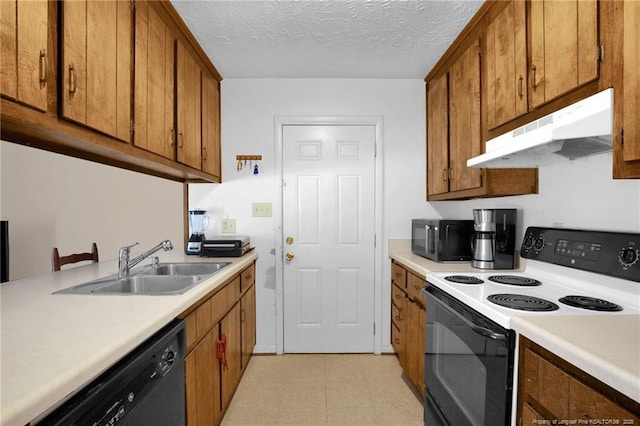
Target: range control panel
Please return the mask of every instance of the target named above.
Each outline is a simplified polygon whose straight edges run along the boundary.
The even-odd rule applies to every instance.
[[[640,282],[640,234],[555,228],[528,227],[522,243],[521,252],[522,257],[545,262],[634,281]]]

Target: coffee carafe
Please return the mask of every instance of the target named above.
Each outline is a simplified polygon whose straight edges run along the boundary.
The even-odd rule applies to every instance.
[[[481,269],[515,269],[515,233],[517,213],[516,209],[473,209],[474,227],[474,231],[472,239],[472,249],[473,253],[472,266]]]

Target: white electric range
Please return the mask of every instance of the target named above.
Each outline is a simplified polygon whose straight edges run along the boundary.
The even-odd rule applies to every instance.
[[[425,399],[425,421],[437,425],[514,424],[517,377],[517,335],[510,325],[515,316],[542,316],[619,315],[640,314],[640,234],[530,227],[526,231],[520,255],[528,260],[522,272],[480,270],[469,273],[449,273],[435,272],[427,274],[427,286],[423,291],[427,298],[427,327],[425,365],[425,381],[427,388]],[[487,400],[502,401],[492,414],[485,404]],[[507,410],[503,416],[499,410]]]

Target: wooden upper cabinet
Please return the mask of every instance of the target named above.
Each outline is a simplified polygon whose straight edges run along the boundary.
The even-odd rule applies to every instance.
[[[137,1],[135,11],[135,83],[134,106],[134,145],[171,159],[175,159],[174,88],[174,68],[175,64],[174,51],[174,45],[175,39],[171,31],[148,1]]]
[[[486,78],[487,84],[486,95],[488,128],[492,129],[526,113],[528,109],[526,81],[527,77],[526,24],[526,9],[524,1],[514,0],[505,3],[506,5],[487,26],[486,43]]]
[[[129,142],[131,138],[131,100],[132,88],[131,81],[132,59],[132,12],[131,3],[125,1],[67,0],[62,3],[62,116],[121,140]]]
[[[53,78],[49,66],[49,60],[55,60],[48,51],[48,4],[47,0],[26,1],[4,0],[0,2],[1,35],[0,88],[3,96],[43,111],[47,111],[47,83]]]
[[[203,72],[202,77],[202,170],[220,179],[221,177],[221,153],[220,130],[220,84],[214,77],[210,76]]]
[[[428,82],[426,95],[427,101],[427,196],[446,193],[449,191],[448,177],[449,169],[449,137],[448,128],[449,124],[448,105],[448,77],[447,73],[443,73],[440,77],[436,77]]]
[[[623,157],[624,161],[640,161],[640,122],[638,118],[640,114],[640,59],[638,55],[638,46],[640,46],[640,2],[628,1],[623,4],[624,11],[623,28],[623,85],[624,115],[624,134]],[[636,174],[634,178],[640,178],[640,174]]]
[[[182,163],[201,170],[201,154],[202,150],[201,119],[202,115],[201,94],[201,70],[197,63],[183,44],[177,40],[176,57],[177,109],[177,160]]]
[[[569,0],[565,1],[545,0],[535,0],[530,2],[530,31],[529,98],[530,110],[598,78],[599,72],[598,1],[594,0]]]
[[[450,128],[449,145],[449,165],[450,169],[449,178],[449,191],[457,191],[482,187],[481,169],[466,167],[467,160],[482,153],[480,102],[480,40],[476,39],[453,64],[449,73],[449,122]]]

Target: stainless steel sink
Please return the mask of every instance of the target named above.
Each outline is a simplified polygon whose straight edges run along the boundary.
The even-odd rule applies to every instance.
[[[145,268],[141,273],[142,275],[153,276],[164,276],[205,275],[209,275],[217,272],[224,267],[228,265],[231,262],[216,262],[212,263],[160,263],[157,267]]]
[[[204,281],[210,276],[227,266],[231,262],[216,262],[212,263],[163,263],[154,268],[145,268],[129,276],[120,277],[116,275],[92,281],[55,292],[53,294],[84,294],[107,295],[121,294],[130,295],[173,295],[182,294]]]

